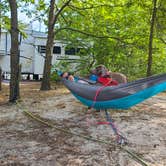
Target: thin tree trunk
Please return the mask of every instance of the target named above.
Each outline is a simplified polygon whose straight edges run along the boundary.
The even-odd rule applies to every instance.
[[[39,89],[44,90],[50,90],[51,88],[50,81],[51,69],[52,53],[54,41],[55,33],[54,26],[56,22],[58,17],[65,7],[69,4],[71,0],[69,0],[63,4],[61,8],[60,9],[56,9],[56,13],[55,10],[55,0],[50,0],[50,9],[49,13],[48,28],[48,34],[46,48],[46,54],[44,67],[42,83],[41,84],[41,88]]]
[[[153,53],[153,51],[152,53],[153,49],[153,37],[154,27],[156,16],[157,10],[156,6],[157,2],[157,0],[153,0],[153,8],[151,20],[150,30],[149,41],[149,46],[148,61],[147,72],[147,76],[153,75],[152,74],[152,70],[151,72],[152,68]]]
[[[1,9],[0,11],[0,44],[1,42],[1,37],[2,25],[1,27],[2,21],[1,16],[2,18]],[[1,0],[0,0],[0,4],[1,2]]]
[[[19,97],[20,96],[19,91],[19,44],[18,37],[19,33],[18,26],[17,6],[17,4],[16,0],[9,0],[9,2],[11,13],[11,27],[10,31],[11,35],[11,48],[10,52],[11,58],[10,63],[11,71],[10,88],[10,94],[9,101],[11,102],[15,102]]]
[[[50,3],[49,19],[48,22],[48,34],[46,48],[46,54],[44,67],[43,76],[41,87],[41,90],[49,90],[51,89],[50,82],[50,74],[51,68],[52,54],[54,38],[54,16],[55,4],[55,0],[51,0]]]
[[[0,91],[2,88],[2,70],[0,66]]]

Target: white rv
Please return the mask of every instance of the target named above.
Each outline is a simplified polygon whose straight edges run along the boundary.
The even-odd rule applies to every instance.
[[[47,34],[43,32],[39,32],[31,30],[26,30],[27,38],[23,38],[20,36],[20,63],[22,66],[21,74],[32,75],[36,78],[37,78],[43,74],[44,60],[45,55],[46,47]],[[10,53],[11,43],[10,34],[7,32],[3,32],[1,33],[0,46],[0,68],[1,66],[3,72],[6,76],[7,78],[8,74],[10,77]],[[60,41],[55,41],[54,48],[53,46],[53,51],[52,64],[55,64],[58,60],[65,59],[67,58],[68,60],[79,59],[79,56],[76,56],[77,52],[76,48],[65,49],[66,44]]]

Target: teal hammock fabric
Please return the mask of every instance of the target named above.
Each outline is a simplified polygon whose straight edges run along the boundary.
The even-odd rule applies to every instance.
[[[166,74],[160,74],[162,75],[157,75],[138,80],[116,86],[109,86],[105,87],[101,90],[97,96],[96,95],[96,93],[101,86],[86,84],[75,82],[70,81],[63,78],[62,81],[64,84],[71,92],[75,97],[85,105],[89,107],[92,107],[96,109],[109,109],[107,108],[116,109],[127,109],[165,90],[166,90]],[[96,96],[96,99],[94,99],[95,97]]]
[[[107,101],[97,101],[97,102],[89,100],[78,95],[73,93],[74,96],[85,105],[89,106],[90,108],[93,105],[94,108],[97,109],[109,109],[107,108],[116,109],[127,109],[139,103],[140,103],[145,100],[165,90],[166,90],[166,83],[162,83],[164,84],[157,85],[153,87],[149,88],[146,89],[132,95],[125,97],[113,100]]]

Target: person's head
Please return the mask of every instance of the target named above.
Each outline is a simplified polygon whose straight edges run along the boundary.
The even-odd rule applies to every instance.
[[[65,78],[71,81],[74,81],[74,77],[69,73],[67,72],[65,72],[61,74],[61,77]]]
[[[70,75],[69,74],[68,72],[65,72],[61,74],[61,77],[66,78]]]
[[[102,76],[103,76],[103,73],[104,75],[107,70],[105,66],[103,65],[98,65],[96,68],[97,75]]]
[[[73,81],[74,81],[74,79],[73,75],[69,75],[68,78],[68,80]]]
[[[102,64],[97,66],[96,67],[95,69],[91,71],[91,73],[96,75],[100,77],[102,77],[110,74],[108,74],[108,69],[103,65]]]
[[[102,68],[106,68],[105,67],[104,65],[99,65],[94,68],[96,69],[91,70],[91,73],[99,76],[101,73]]]

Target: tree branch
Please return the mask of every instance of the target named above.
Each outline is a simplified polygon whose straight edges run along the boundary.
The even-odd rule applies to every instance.
[[[65,3],[64,3],[62,7],[58,10],[57,9],[57,13],[55,13],[55,16],[53,21],[53,25],[55,25],[55,23],[58,17],[65,8],[65,7],[69,5],[69,3],[73,0],[69,0]]]
[[[123,5],[115,5],[105,4],[101,4],[97,5],[96,3],[96,5],[92,4],[89,3],[90,6],[88,7],[81,7],[83,8],[75,6],[70,4],[69,6],[73,9],[82,10],[87,10],[101,7],[108,7],[112,8],[119,7],[123,7],[127,6],[132,5],[131,1],[129,4],[129,2]]]
[[[65,23],[69,25],[70,22],[66,19],[62,13],[60,15],[64,21]]]
[[[166,44],[166,41],[162,38],[158,38],[165,44]]]
[[[65,28],[62,28],[58,30],[55,32],[56,34],[63,30],[67,30],[77,32],[87,36],[91,36],[91,37],[103,39],[110,38],[123,42],[121,38],[109,36],[98,36],[94,34],[88,33],[87,32],[72,28],[68,27],[63,27]]]

